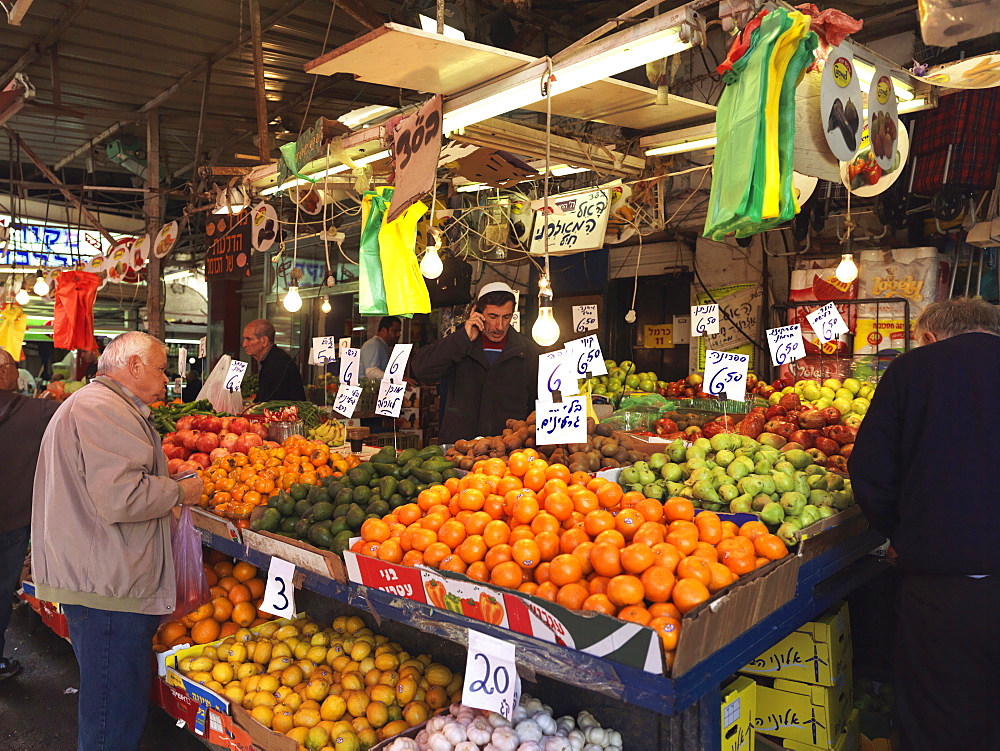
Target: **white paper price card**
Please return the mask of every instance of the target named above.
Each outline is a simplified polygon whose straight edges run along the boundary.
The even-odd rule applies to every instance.
[[[804,348],[800,324],[786,326],[767,330],[766,334],[773,366],[779,366],[803,358],[806,354]]]
[[[566,349],[545,353],[539,356],[538,381],[538,399],[547,402],[552,401],[552,393],[558,391],[561,396],[575,395],[579,393],[577,378],[573,371],[570,359],[570,354]]]
[[[349,349],[351,345],[351,340],[349,337],[339,338],[338,351],[342,354],[345,349]]]
[[[337,359],[336,348],[336,338],[331,336],[325,337],[313,337],[312,344],[315,354],[315,360],[319,363],[324,364]]]
[[[745,399],[749,355],[726,352],[707,350],[706,355],[706,365],[704,377],[704,384],[708,393],[715,395],[725,394],[725,399],[741,401]]]
[[[587,416],[584,396],[580,395],[566,398],[560,403],[536,401],[536,445],[549,445],[565,443],[585,443],[587,439]]]
[[[178,356],[177,369],[180,374],[185,375],[188,369],[188,351],[186,347],[178,347]]]
[[[236,360],[232,360],[226,376],[225,383],[226,389],[230,392],[236,392],[240,390],[241,384],[247,369],[248,363]]]
[[[356,408],[362,393],[362,387],[345,384],[339,386],[333,408],[336,412],[347,418],[351,418]]]
[[[608,372],[597,335],[589,335],[566,343],[565,348],[569,354],[569,362],[577,378],[588,378],[588,373],[592,376],[604,375]]]
[[[406,388],[406,382],[394,383],[388,380],[383,380],[380,384],[380,389],[378,394],[375,412],[378,415],[393,417],[399,417]]]
[[[284,618],[293,618],[296,612],[293,579],[295,568],[294,564],[276,557],[272,556],[261,610],[272,615]]]
[[[360,378],[359,372],[360,362],[360,348],[348,348],[341,349],[341,357],[340,380],[342,384],[357,386]]]
[[[462,698],[463,704],[478,709],[496,712],[510,720],[519,702],[521,691],[520,679],[516,670],[515,645],[478,632],[470,630],[468,634],[468,650]]]
[[[577,333],[583,333],[598,329],[598,316],[596,304],[573,306],[572,310],[573,320],[573,330]]]
[[[413,344],[395,344],[391,353],[389,360],[383,376],[383,380],[394,382],[398,382],[402,381],[405,371],[408,359],[412,350]]]
[[[834,303],[829,303],[807,315],[806,317],[817,336],[824,343],[832,341],[842,334],[847,333],[849,328],[841,316],[839,311]]]
[[[691,332],[692,336],[697,337],[704,335],[713,335],[719,333],[719,310],[718,305],[712,304],[708,305],[702,305],[692,306],[691,311]]]

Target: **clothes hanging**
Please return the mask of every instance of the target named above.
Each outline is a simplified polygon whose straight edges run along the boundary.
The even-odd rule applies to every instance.
[[[96,274],[78,270],[71,270],[59,274],[56,278],[55,303],[53,324],[54,334],[54,345],[59,348],[69,350],[98,351],[98,345],[94,335],[93,310],[100,279]]]
[[[27,315],[23,310],[20,305],[15,302],[4,306],[0,313],[0,347],[12,355],[15,363],[23,359],[22,347],[27,325]]]
[[[418,222],[429,209],[426,205],[418,201],[406,209],[395,221],[383,224],[379,234],[380,257],[382,269],[390,269],[391,273],[383,275],[388,315],[408,317],[415,313],[429,313],[431,309],[430,298],[426,283],[420,271],[415,252]]]

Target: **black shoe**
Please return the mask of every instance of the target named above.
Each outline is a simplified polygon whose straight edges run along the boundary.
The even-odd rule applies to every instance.
[[[21,672],[22,666],[17,659],[0,658],[0,682],[15,676]]]

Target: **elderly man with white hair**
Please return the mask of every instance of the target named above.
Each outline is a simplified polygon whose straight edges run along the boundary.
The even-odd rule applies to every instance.
[[[39,598],[62,603],[68,621],[71,641],[80,667],[78,749],[137,749],[145,722],[151,676],[150,644],[162,616],[174,611],[176,591],[170,536],[172,508],[197,503],[204,485],[198,477],[174,481],[168,475],[167,464],[148,404],[165,397],[167,357],[164,343],[142,332],[128,332],[113,339],[99,359],[96,379],[70,396],[52,419],[42,439],[34,485],[32,569]]]

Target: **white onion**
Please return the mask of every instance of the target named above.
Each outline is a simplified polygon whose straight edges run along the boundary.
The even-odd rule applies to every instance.
[[[585,733],[578,729],[572,729],[568,735],[568,739],[572,747],[573,751],[581,751],[586,744],[586,738]]]
[[[546,739],[542,745],[542,751],[572,751],[572,745],[567,737],[554,736]]]
[[[459,743],[454,747],[454,751],[480,751],[480,747],[476,743],[466,740]]]
[[[493,730],[491,738],[491,743],[500,751],[515,751],[521,740],[518,734],[513,728],[507,727],[501,727]]]
[[[466,729],[467,737],[470,741],[482,746],[490,743],[493,730],[485,718],[479,717],[474,720],[470,726]]]

